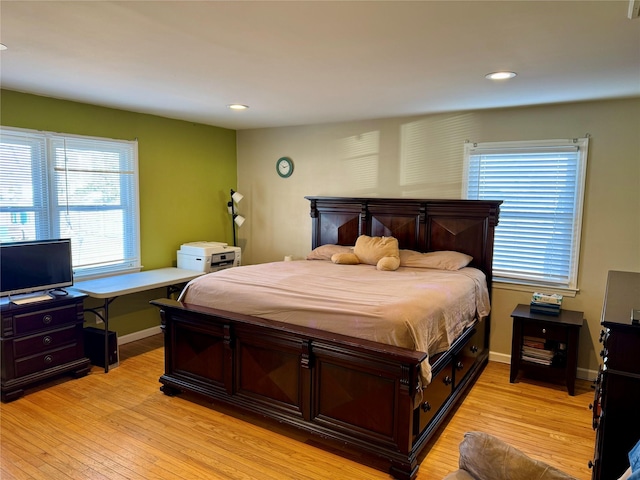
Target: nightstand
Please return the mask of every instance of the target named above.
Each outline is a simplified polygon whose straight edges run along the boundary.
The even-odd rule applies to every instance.
[[[570,395],[574,396],[574,390],[577,368],[579,332],[584,320],[583,312],[562,309],[558,316],[531,313],[529,305],[519,304],[512,313],[513,325],[510,382],[515,382],[519,372],[528,373],[544,380],[553,381],[564,380]]]

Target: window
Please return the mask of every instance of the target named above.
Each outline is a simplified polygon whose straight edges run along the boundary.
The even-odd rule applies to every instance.
[[[71,238],[74,273],[75,278],[121,273],[140,269],[137,142],[67,135],[1,127],[0,136],[0,242],[56,238]]]
[[[495,234],[493,269],[494,279],[498,281],[577,291],[577,275],[588,142],[588,138],[567,140],[465,144],[465,166],[466,176],[464,190],[468,199],[503,199],[499,222]]]

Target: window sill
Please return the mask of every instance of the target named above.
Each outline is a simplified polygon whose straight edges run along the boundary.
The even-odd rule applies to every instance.
[[[131,273],[141,272],[143,266],[138,267],[126,268],[118,270],[104,271],[99,273],[89,274],[80,275],[74,274],[74,281],[77,282],[92,280],[96,279],[116,276]]]
[[[579,290],[562,287],[548,286],[536,284],[515,283],[503,280],[498,280],[494,278],[492,285],[494,289],[507,290],[534,293],[534,292],[555,293],[561,294],[565,297],[570,297],[572,298],[576,296]]]

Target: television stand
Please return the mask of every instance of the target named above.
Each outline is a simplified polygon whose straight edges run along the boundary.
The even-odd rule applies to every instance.
[[[1,402],[12,401],[22,396],[26,389],[57,376],[67,374],[79,377],[87,374],[91,367],[89,358],[85,358],[83,328],[84,316],[83,301],[86,296],[77,292],[64,297],[52,298],[45,302],[35,302],[22,305],[17,305],[4,298],[0,301],[1,313],[0,348],[2,368],[1,377]]]

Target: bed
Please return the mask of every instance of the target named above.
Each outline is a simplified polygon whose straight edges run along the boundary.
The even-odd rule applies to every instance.
[[[399,333],[395,310],[402,308],[398,303],[366,310],[374,301],[367,294],[364,277],[374,278],[375,267],[368,265],[336,265],[329,261],[304,260],[236,268],[205,276],[223,280],[222,301],[203,301],[203,297],[188,292],[178,301],[164,299],[151,302],[159,307],[165,340],[165,373],[160,377],[161,389],[167,396],[187,392],[301,429],[331,444],[339,444],[387,460],[390,474],[399,480],[416,478],[421,452],[487,362],[490,320],[477,312],[459,324],[447,338],[423,340],[418,332]],[[494,229],[498,221],[500,201],[437,200],[323,197],[306,197],[310,204],[313,252],[330,245],[353,246],[360,235],[396,237],[401,250],[418,252],[455,251],[472,256],[471,264],[457,271],[437,271],[422,283],[449,281],[454,275],[462,275],[468,289],[485,282],[490,293]],[[353,286],[344,296],[359,325],[358,334],[343,327],[342,311],[328,306],[329,319],[257,302],[260,297],[273,299],[273,285],[282,286],[290,276],[310,279],[300,303],[306,305],[310,298],[321,307],[325,284],[333,285],[335,290],[347,292],[337,277],[353,278]],[[256,270],[263,283],[241,294],[242,302],[229,296],[235,281],[238,287],[250,281],[243,276]],[[378,273],[396,278],[417,275],[416,269],[401,265],[397,271]],[[368,330],[366,326],[388,319],[390,327]],[[482,307],[458,308],[450,317],[462,316],[457,312]],[[389,286],[387,298],[399,296]],[[191,283],[186,289],[198,290]],[[269,280],[264,268],[272,272]]]

